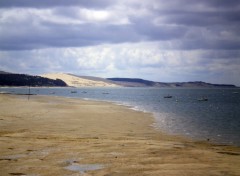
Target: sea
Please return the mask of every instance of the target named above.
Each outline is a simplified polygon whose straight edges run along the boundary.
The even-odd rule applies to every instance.
[[[223,89],[217,88],[169,88],[135,88],[131,87],[103,88],[71,88],[31,88],[30,93],[40,95],[59,96],[76,98],[88,100],[96,100],[112,102],[116,104],[123,105],[134,110],[152,113],[155,119],[155,123],[153,125],[156,129],[169,134],[186,136],[195,140],[204,140],[223,145],[231,145],[240,146],[240,89],[236,88],[227,88]],[[26,94],[30,92],[28,87],[25,88],[0,88],[0,92],[5,92],[17,94]],[[208,101],[201,101],[204,97]],[[172,98],[166,98],[166,96],[170,96]]]

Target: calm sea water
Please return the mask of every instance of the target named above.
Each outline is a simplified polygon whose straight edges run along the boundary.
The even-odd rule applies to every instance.
[[[217,143],[230,144],[240,146],[240,89],[207,89],[167,88],[78,88],[80,89],[72,88],[32,88],[31,93],[43,95],[50,95],[99,100],[115,102],[115,103],[130,106],[130,108],[146,112],[152,112],[156,120],[154,127],[168,133],[184,135],[195,139],[204,140],[211,139],[209,140]],[[28,93],[28,88],[1,88],[0,91],[15,93]],[[209,101],[198,101],[198,98],[207,97]],[[163,98],[167,95],[172,95],[172,98]],[[71,93],[71,91],[77,91],[77,93]]]

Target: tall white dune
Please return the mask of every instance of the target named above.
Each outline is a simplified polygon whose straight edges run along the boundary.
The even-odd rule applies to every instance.
[[[39,76],[45,77],[51,79],[60,79],[64,81],[68,86],[77,87],[117,87],[118,85],[102,81],[96,81],[88,79],[81,78],[77,76],[72,75],[63,73],[51,73],[47,74],[44,74]]]

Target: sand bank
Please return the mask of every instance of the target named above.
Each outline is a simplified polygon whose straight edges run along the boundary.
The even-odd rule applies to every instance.
[[[154,121],[151,114],[133,111],[124,107],[108,103],[72,99],[41,96],[32,96],[29,102],[26,96],[0,95],[0,175],[27,175],[31,176],[76,175],[117,176],[134,175],[132,176],[151,175],[171,176],[178,175],[201,176],[214,175],[218,176],[225,175],[240,175],[240,149],[236,147],[226,146],[222,146],[193,141],[174,136],[170,136],[159,132],[152,128]]]

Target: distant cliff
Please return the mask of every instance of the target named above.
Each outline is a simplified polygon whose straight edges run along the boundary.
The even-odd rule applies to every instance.
[[[195,88],[193,87],[200,88],[219,88],[217,87],[224,88],[233,88],[237,87],[235,85],[221,84],[216,84],[206,83],[201,81],[189,82],[173,82],[171,83],[157,82],[146,80],[135,78],[106,78],[109,80],[118,85],[128,87],[186,87]]]
[[[68,85],[63,81],[59,79],[54,80],[52,79],[45,78],[38,76],[34,76],[23,74],[17,74],[9,73],[1,71],[0,76],[0,86],[46,86],[51,87],[56,86],[63,87]]]

